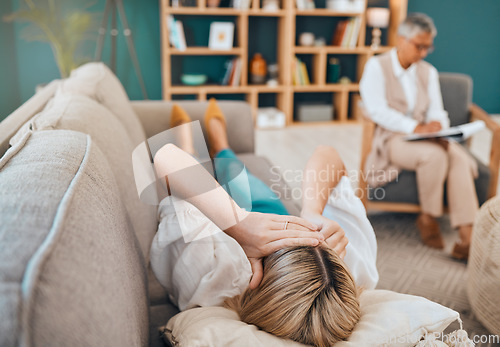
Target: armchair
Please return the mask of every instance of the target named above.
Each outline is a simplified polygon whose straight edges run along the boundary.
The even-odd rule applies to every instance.
[[[440,73],[439,77],[445,111],[449,112],[450,125],[454,126],[477,120],[483,120],[488,128],[492,133],[492,142],[488,167],[475,158],[478,163],[479,176],[475,181],[476,190],[480,205],[496,194],[498,181],[500,158],[500,124],[496,123],[487,113],[478,106],[472,103],[472,79],[468,75],[456,73]],[[384,196],[377,195],[367,185],[364,168],[367,157],[370,151],[376,124],[363,115],[362,136],[361,163],[359,185],[362,201],[367,209],[400,212],[411,212],[418,213],[420,210],[415,172],[402,170],[397,180],[384,185]],[[467,141],[464,145],[468,148],[471,141]],[[444,202],[446,206],[446,196]]]

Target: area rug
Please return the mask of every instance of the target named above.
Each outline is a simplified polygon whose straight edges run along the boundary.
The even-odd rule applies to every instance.
[[[391,290],[402,293],[421,296],[451,308],[460,313],[464,328],[468,332],[470,337],[478,334],[476,346],[500,346],[500,343],[495,343],[495,338],[478,320],[474,314],[469,303],[466,290],[467,282],[467,263],[454,260],[449,255],[458,235],[449,225],[449,219],[445,216],[439,219],[442,234],[446,245],[444,250],[436,250],[425,246],[421,243],[418,230],[415,224],[416,214],[392,213],[380,213],[370,212],[368,216],[374,228],[378,242],[378,251],[377,266],[379,270],[380,279],[377,288]],[[449,328],[456,329],[460,326],[456,323]],[[491,304],[500,305],[500,287],[499,289],[499,302]]]

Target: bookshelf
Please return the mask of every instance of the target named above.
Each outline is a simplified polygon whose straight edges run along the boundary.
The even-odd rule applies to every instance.
[[[365,63],[372,56],[389,50],[395,44],[397,26],[406,15],[407,7],[407,0],[387,0],[391,14],[389,27],[386,32],[384,41],[387,45],[374,50],[369,47],[365,14],[368,3],[364,0],[364,10],[360,12],[337,12],[325,8],[325,0],[315,0],[318,8],[307,10],[297,10],[294,0],[280,0],[280,10],[266,13],[261,7],[262,0],[250,0],[250,7],[244,10],[228,7],[212,8],[206,7],[206,0],[193,1],[196,6],[188,7],[172,7],[169,0],[160,0],[162,53],[162,90],[163,99],[168,100],[188,98],[203,101],[212,96],[222,99],[238,96],[248,101],[254,110],[262,106],[261,98],[273,99],[273,105],[285,113],[287,125],[305,124],[295,120],[294,115],[297,105],[319,95],[335,106],[335,115],[332,122],[320,122],[316,124],[354,121],[358,120],[356,105],[359,98],[359,83]],[[166,18],[171,15],[182,20],[186,18],[192,21],[231,21],[235,24],[234,39],[234,47],[229,50],[210,50],[207,44],[193,46],[189,44],[185,50],[174,49],[169,43],[168,25]],[[250,84],[248,71],[252,53],[249,48],[251,36],[255,34],[254,20],[272,19],[275,30],[270,33],[269,39],[275,40],[275,61],[279,68],[278,86],[274,86]],[[239,86],[220,85],[212,79],[212,83],[198,86],[190,86],[182,85],[179,80],[180,68],[184,65],[185,59],[199,59],[208,60],[216,57],[228,59],[239,58],[241,62],[241,76]],[[355,46],[351,48],[330,45],[335,25],[327,37],[325,46],[302,46],[298,44],[300,34],[309,22],[335,23],[350,18],[359,18],[361,25]],[[350,83],[327,83],[328,60],[332,57],[340,58],[351,67]],[[310,85],[294,85],[292,68],[296,56],[304,60],[307,68]],[[196,33],[208,37],[209,31]],[[213,64],[225,65],[221,62]]]

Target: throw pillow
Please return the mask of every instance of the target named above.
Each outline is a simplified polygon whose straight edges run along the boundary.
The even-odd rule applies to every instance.
[[[451,323],[459,318],[459,313],[422,297],[403,294],[385,290],[365,290],[361,295],[360,299],[362,316],[354,331],[347,341],[338,342],[335,347],[376,346],[415,346],[426,333],[441,332]],[[165,327],[160,328],[166,340],[174,345],[187,346],[254,346],[258,345],[267,346],[305,346],[294,341],[282,339],[258,329],[257,327],[240,321],[237,314],[231,310],[220,307],[199,307],[182,312],[170,319]]]
[[[126,92],[120,81],[114,73],[102,62],[92,62],[83,65],[72,71],[70,77],[62,81],[56,92],[56,96],[63,94],[76,94],[85,95],[100,103],[111,111],[123,124],[127,131],[134,146],[138,145],[146,139],[145,133],[139,119],[131,105]]]

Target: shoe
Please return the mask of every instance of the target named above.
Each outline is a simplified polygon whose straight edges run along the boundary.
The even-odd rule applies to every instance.
[[[439,225],[437,221],[431,217],[425,216],[420,214],[416,221],[417,227],[419,230],[422,241],[424,244],[432,248],[439,249],[444,249],[444,243],[441,235],[439,229]]]
[[[213,146],[214,140],[211,136],[209,129],[209,124],[212,119],[215,118],[220,120],[223,126],[224,130],[226,130],[226,120],[221,110],[217,104],[215,99],[211,98],[207,107],[204,119],[205,127],[206,131],[207,131],[211,157],[214,155],[213,150]]]
[[[456,242],[451,253],[451,256],[456,259],[459,260],[467,261],[468,260],[470,245],[465,245],[460,242]]]
[[[171,112],[170,121],[170,128],[174,128],[175,127],[186,123],[190,123],[192,121],[191,119],[184,109],[177,104],[173,104]]]

